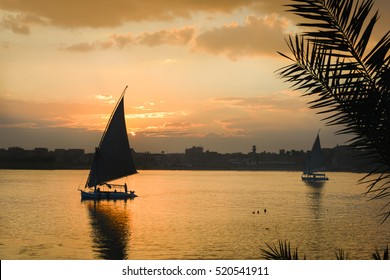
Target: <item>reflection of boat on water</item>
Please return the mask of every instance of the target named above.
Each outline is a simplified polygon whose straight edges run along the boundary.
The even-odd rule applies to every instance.
[[[320,171],[324,171],[325,169],[325,165],[321,149],[320,139],[319,136],[319,131],[317,135],[317,136],[310,152],[305,163],[305,167],[303,173],[301,177],[303,181],[310,182],[323,182],[329,179],[328,178],[324,173],[319,173]]]
[[[116,260],[127,259],[127,252],[131,234],[130,221],[130,216],[128,211],[126,208],[126,201],[119,201],[114,203],[113,201],[91,201],[83,201],[86,205],[89,213],[92,230],[91,238],[92,237],[94,251],[98,253],[100,258],[105,259],[111,259]]]
[[[124,110],[124,96],[127,85],[119,100],[104,132],[99,145],[96,149],[91,169],[84,189],[80,190],[82,199],[124,199],[136,197],[135,192],[127,190],[127,184],[113,184],[108,182],[128,176],[137,173],[130,147],[127,134]],[[84,191],[88,188],[88,191]]]
[[[321,189],[325,184],[325,182],[329,179],[324,179],[326,180],[304,180],[304,183],[308,185],[310,187],[317,189]]]

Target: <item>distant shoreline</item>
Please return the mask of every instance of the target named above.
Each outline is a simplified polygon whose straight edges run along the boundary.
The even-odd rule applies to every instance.
[[[148,153],[138,153],[132,150],[134,161],[138,170],[190,170],[255,171],[302,171],[309,152],[292,150],[290,151],[281,150],[277,153],[262,152],[258,153],[254,151],[246,154],[240,153],[224,154],[220,154],[216,152],[204,151],[202,147],[194,147],[186,149],[185,153],[178,154],[160,153],[156,154]],[[85,153],[84,149],[57,149],[51,152],[46,148],[36,148],[33,150],[27,150],[17,147],[13,147],[6,149],[0,149],[0,169],[21,170],[79,170],[90,169],[95,154],[89,153]],[[359,158],[359,154],[345,146],[339,146],[329,149],[322,149],[325,160],[325,169],[330,172],[353,172],[357,173],[368,172],[366,165]]]
[[[243,171],[264,172],[262,171],[275,172],[279,171],[288,172],[302,172],[302,170],[294,169],[265,169],[245,168],[247,169],[241,168],[232,169],[212,168],[184,168],[150,168],[146,169],[138,169],[139,172],[146,171]],[[0,168],[0,170],[18,170],[23,171],[21,170],[32,171],[30,170],[45,171],[78,170],[82,170],[89,171],[89,166],[84,168],[28,168]],[[362,171],[340,170],[327,170],[323,172],[338,172],[336,173],[344,172],[360,174],[363,173],[367,173],[367,171]]]

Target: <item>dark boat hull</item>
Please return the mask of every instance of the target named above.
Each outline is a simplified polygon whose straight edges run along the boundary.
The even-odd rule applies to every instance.
[[[138,196],[136,194],[132,192],[128,193],[124,192],[111,192],[107,191],[101,192],[87,192],[80,190],[81,194],[81,199],[84,200],[102,200],[100,199],[109,200],[129,199],[133,199]]]
[[[312,173],[308,174],[302,174],[301,178],[303,181],[312,182],[318,182],[325,181],[329,180],[327,176],[326,178],[326,175],[322,173]]]

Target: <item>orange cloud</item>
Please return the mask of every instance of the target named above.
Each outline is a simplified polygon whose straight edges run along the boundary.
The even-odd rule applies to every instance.
[[[296,94],[292,95],[288,92],[281,91],[273,94],[261,95],[253,97],[242,97],[238,96],[234,97],[216,98],[208,100],[207,107],[202,108],[186,117],[191,122],[204,123],[204,126],[197,128],[199,132],[212,132],[217,134],[221,137],[255,137],[263,135],[265,131],[288,131],[300,129],[304,124],[308,126],[317,127],[320,117],[308,109],[306,110],[305,99]]]
[[[113,104],[117,101],[114,100],[112,95],[95,95],[95,99],[96,98],[99,100],[101,100],[105,102],[106,103]]]
[[[130,114],[126,114],[126,118],[133,119],[162,119],[171,117],[184,116],[188,114],[188,113],[181,111],[173,112],[169,112],[155,111],[157,112],[140,113]]]
[[[87,104],[77,103],[62,103],[44,102],[42,103],[18,100],[0,99],[0,104],[2,104],[2,109],[0,113],[0,127],[20,127],[39,128],[60,127],[94,129],[104,129],[106,123],[113,106],[105,103],[98,104],[96,103]],[[107,112],[107,114],[102,114],[102,112]]]
[[[133,36],[133,35],[129,33],[124,35],[115,34],[110,36],[110,38],[104,41],[96,41],[91,43],[85,42],[73,44],[63,48],[63,50],[79,52],[87,52],[92,51],[110,49],[108,48],[116,47],[121,49],[133,45],[145,45],[151,47],[167,44],[165,45],[187,45],[192,38],[196,30],[192,27],[185,27],[181,29],[166,29],[157,31],[152,33],[148,32],[144,32],[137,36]]]
[[[219,0],[180,0],[150,0],[146,1],[132,0],[85,0],[81,1],[77,0],[60,1],[42,0],[17,1],[13,0],[0,0],[0,11],[4,15],[0,22],[0,29],[7,29],[18,34],[29,35],[33,27],[39,25],[48,25],[66,28],[93,27],[91,28],[114,27],[119,26],[127,22],[162,21],[171,21],[178,17],[185,18],[190,18],[192,14],[202,12],[209,13],[231,13],[240,9],[246,9],[260,15],[273,14],[278,14],[295,21],[299,18],[285,10],[289,9],[285,5],[292,2],[288,0],[237,0],[233,1]],[[373,34],[375,38],[381,38],[388,29],[388,25],[385,16],[390,12],[390,0],[375,0],[373,11],[378,9],[381,17]],[[199,47],[210,52],[219,54],[224,53],[234,59],[238,56],[237,52],[232,52],[210,41],[212,34],[223,33],[221,29],[208,32],[210,36],[201,37]],[[79,51],[87,51],[105,48],[99,42],[78,44],[69,47],[70,50]],[[256,45],[244,45],[249,47],[240,52],[252,55],[256,53]],[[231,47],[235,46],[234,41],[227,41]],[[276,43],[274,39],[275,34],[271,34],[272,42]],[[256,43],[249,40],[243,42]]]
[[[114,47],[121,49],[133,45],[145,45],[150,47],[154,47],[162,45],[179,45],[188,47],[197,52],[206,52],[218,55],[225,55],[231,59],[235,60],[242,56],[277,55],[276,50],[285,45],[283,34],[292,23],[286,19],[274,15],[265,17],[247,16],[245,23],[241,25],[235,22],[204,32],[196,37],[196,28],[187,26],[179,29],[164,29],[153,32],[145,32],[138,35],[133,35],[129,33],[124,35],[116,34],[112,35],[106,40],[89,43],[86,42],[74,44],[64,48],[64,50],[82,52],[108,49]]]
[[[219,28],[215,28],[200,35],[195,39],[195,45],[194,49],[198,51],[205,51],[214,54],[220,54],[225,55],[232,59],[236,59],[241,56],[252,56],[264,54],[272,55],[276,55],[276,51],[280,46],[284,45],[283,37],[282,35],[290,23],[284,18],[274,15],[265,17],[248,16],[244,24],[232,23]]]
[[[133,129],[133,130],[137,136],[148,137],[164,137],[162,138],[169,137],[201,137],[205,135],[201,133],[196,129],[203,126],[203,124],[195,123],[185,121],[183,122],[179,122],[169,123],[165,122],[159,125],[150,126],[143,128]]]
[[[129,33],[130,34],[120,35],[115,34],[111,36],[111,38],[114,42],[115,45],[119,48],[123,48],[133,43],[134,40],[131,34]]]
[[[0,5],[3,10],[23,14],[32,14],[38,17],[48,19],[52,25],[71,28],[78,27],[112,27],[121,25],[124,22],[132,21],[155,20],[171,20],[176,17],[182,17],[189,18],[191,14],[198,11],[209,12],[230,12],[235,9],[242,7],[247,6],[256,1],[252,0],[237,0],[233,1],[217,0],[183,0],[179,1],[173,0],[150,0],[146,1],[132,0],[101,0],[97,1],[93,0],[70,0],[64,1],[38,0],[21,1],[7,0],[0,0]]]
[[[113,42],[108,41],[104,42],[98,41],[94,41],[96,42],[90,43],[86,42],[74,44],[63,48],[65,50],[75,52],[88,52],[98,50],[104,50],[110,48],[112,45],[113,47]]]
[[[5,16],[4,14],[2,21],[0,21],[0,28],[3,29],[7,29],[11,30],[15,33],[25,35],[29,35],[31,32],[30,27],[34,25],[46,25],[47,21],[33,14],[19,14],[15,15],[11,14],[6,14]]]
[[[215,98],[214,102],[220,103],[222,105],[228,107],[233,107],[240,108],[244,109],[248,111],[258,110],[265,111],[283,111],[292,112],[306,107],[304,103],[303,99],[299,99],[299,94],[295,93],[295,95],[288,92],[278,92],[278,93],[259,96],[253,97],[237,97]]]
[[[161,30],[157,32],[151,33],[141,33],[136,40],[139,44],[146,45],[151,47],[164,44],[177,45],[184,45],[188,44],[193,37],[194,31],[194,27],[187,27],[177,30],[178,29],[168,30]]]

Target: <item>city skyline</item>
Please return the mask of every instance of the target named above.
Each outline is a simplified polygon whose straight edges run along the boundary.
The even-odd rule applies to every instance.
[[[264,151],[257,151],[256,146],[252,146],[250,151],[246,153],[220,153],[208,150],[198,146],[194,146],[186,149],[180,153],[166,153],[163,151],[159,153],[142,152],[132,151],[136,168],[140,170],[156,169],[157,170],[212,170],[279,170],[302,171],[305,165],[305,162],[310,151],[296,150],[287,151],[282,149],[275,153]],[[42,147],[38,147],[28,150],[18,147],[10,147],[7,149],[0,149],[0,169],[87,169],[91,167],[95,154],[93,153],[86,153],[84,149],[63,149],[59,148],[52,150]],[[324,148],[322,152],[324,159],[324,165],[327,171],[341,171],[358,172],[367,171],[363,166],[364,160],[358,160],[357,158],[360,152],[350,149],[346,146],[338,146],[331,148]]]
[[[266,150],[254,144],[249,146],[243,151],[235,151],[221,152],[202,145],[190,145],[181,150],[170,151],[162,149],[158,151],[144,150],[137,150],[132,147],[130,147],[135,153],[166,154],[184,154],[187,150],[196,149],[196,150],[201,149],[203,153],[235,154],[251,154],[255,153],[260,154],[262,153],[277,154],[292,152],[302,152],[307,153],[311,151],[311,146],[306,149],[298,149],[296,148],[288,149],[281,147],[279,149],[270,151],[271,150]],[[86,154],[94,154],[96,150],[90,150],[83,147],[74,147],[70,148],[64,147],[48,147],[40,145],[33,147],[26,147],[13,145],[6,147],[0,147],[0,151],[5,151],[18,150],[28,152],[35,152],[33,151],[42,152],[61,152],[65,151],[68,152],[81,151]],[[350,146],[341,144],[338,144],[334,146],[322,146],[322,150],[329,150],[334,149],[340,147],[348,148]]]
[[[310,99],[292,90],[274,72],[289,63],[277,51],[288,53],[284,38],[301,30],[296,27],[297,19],[285,11],[287,0],[271,1],[260,0],[218,1],[147,1],[101,1],[92,9],[88,1],[46,1],[33,0],[28,3],[0,0],[0,53],[2,57],[0,92],[0,147],[20,146],[28,149],[41,146],[51,148],[82,148],[92,152],[99,140],[117,100],[125,86],[129,85],[125,102],[126,121],[131,146],[138,151],[177,153],[191,146],[203,146],[218,152],[246,152],[254,144],[261,150],[274,151],[281,149],[309,150],[317,132],[321,128],[321,138],[324,148],[346,143],[348,136],[335,136],[336,127],[326,127],[321,116],[306,106]],[[379,10],[380,18],[372,39],[377,40],[389,29],[385,19],[390,10],[390,1],[376,0],[373,11]]]

